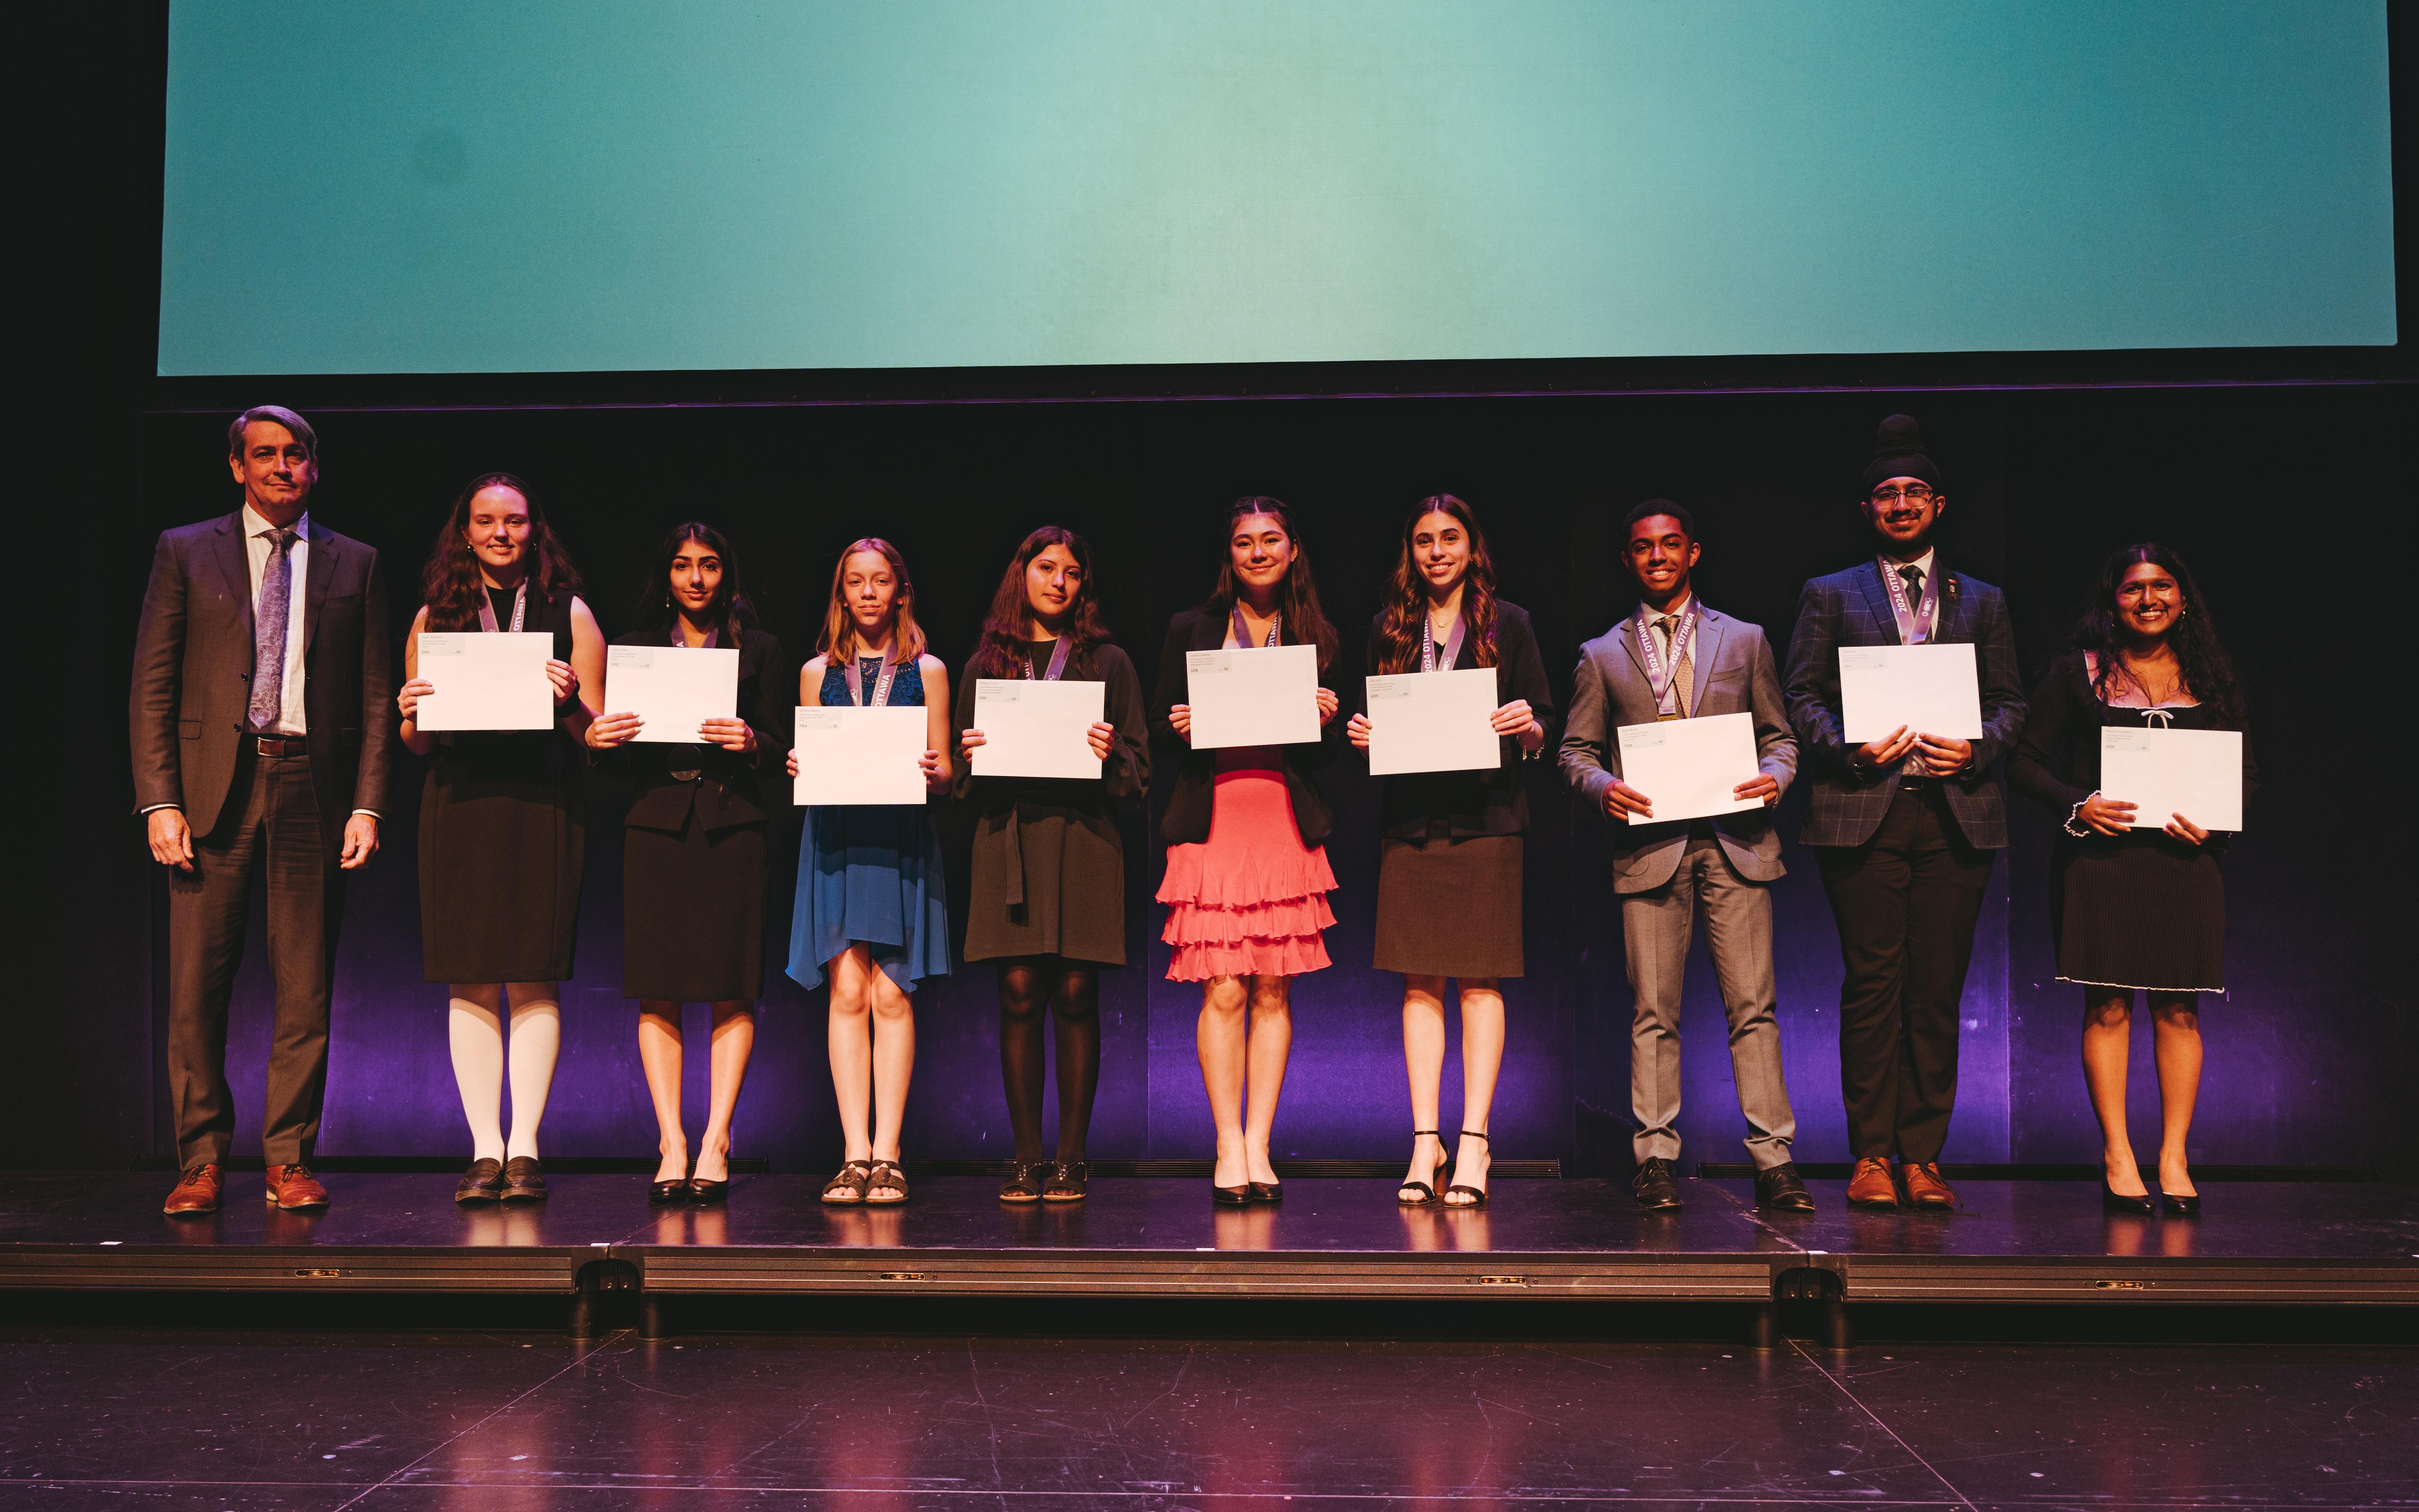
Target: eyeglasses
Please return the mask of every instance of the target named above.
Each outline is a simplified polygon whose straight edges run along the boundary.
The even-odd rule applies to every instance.
[[[1903,487],[1887,486],[1874,489],[1869,497],[1874,503],[1887,503],[1903,497],[1909,503],[1920,504],[1931,502],[1937,497],[1934,489],[1920,483],[1910,483]]]

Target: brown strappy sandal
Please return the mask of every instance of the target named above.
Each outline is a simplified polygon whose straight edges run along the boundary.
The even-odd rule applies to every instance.
[[[1397,1205],[1405,1207],[1426,1207],[1438,1205],[1441,1199],[1431,1182],[1407,1180],[1398,1184]],[[1452,1151],[1446,1150],[1432,1171],[1432,1179],[1441,1175],[1450,1167]],[[1433,1130],[1414,1130],[1415,1144],[1420,1137],[1432,1137],[1437,1139],[1441,1149],[1443,1146],[1440,1132]],[[1414,1191],[1422,1195],[1416,1197],[1404,1196],[1404,1193]]]
[[[902,1168],[898,1162],[876,1160],[871,1164],[871,1174],[863,1200],[868,1205],[899,1205],[908,1200],[909,1189]]]
[[[1011,1203],[1029,1203],[1040,1200],[1043,1196],[1041,1174],[1050,1167],[1051,1162],[1044,1160],[1035,1161],[1014,1160],[1008,1180],[998,1191],[999,1200]]]
[[[823,1191],[821,1200],[826,1204],[855,1205],[866,1202],[869,1185],[873,1173],[873,1164],[866,1161],[849,1161],[828,1181]]]

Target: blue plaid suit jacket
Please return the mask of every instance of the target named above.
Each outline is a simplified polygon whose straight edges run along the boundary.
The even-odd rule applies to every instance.
[[[1900,779],[1893,771],[1863,777],[1852,771],[1842,735],[1838,649],[1902,643],[1876,561],[1869,560],[1847,570],[1810,579],[1804,585],[1788,656],[1783,693],[1800,748],[1802,768],[1810,780],[1809,812],[1798,838],[1808,845],[1857,846],[1872,838],[1889,806]],[[1975,643],[1984,736],[1974,742],[1974,762],[1964,773],[1942,781],[1949,807],[1968,842],[1982,849],[2008,845],[2004,795],[1997,767],[2022,729],[2026,707],[2004,596],[2000,591],[1949,566],[1936,554],[1935,570],[1945,591],[1934,641]]]

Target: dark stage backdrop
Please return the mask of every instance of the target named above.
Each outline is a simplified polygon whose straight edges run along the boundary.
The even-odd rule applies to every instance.
[[[465,478],[499,467],[531,478],[576,556],[608,631],[622,627],[648,548],[670,523],[699,517],[727,528],[778,634],[804,652],[840,546],[879,532],[904,548],[937,652],[957,668],[1009,550],[1031,525],[1057,521],[1092,538],[1109,622],[1149,677],[1167,616],[1208,590],[1228,499],[1265,490],[1292,501],[1353,671],[1404,511],[1425,492],[1454,490],[1477,504],[1509,598],[1532,609],[1561,699],[1579,646],[1630,607],[1613,548],[1618,513],[1639,498],[1669,494],[1699,513],[1704,598],[1785,642],[1800,581],[1864,554],[1852,492],[1878,418],[1902,407],[1922,418],[1950,486],[1942,546],[1952,563],[2009,590],[2028,679],[2053,656],[2106,550],[2151,535],[2180,547],[2196,567],[2248,674],[2265,786],[2230,859],[2229,996],[2206,1005],[2210,1067],[2193,1153],[2203,1162],[2387,1162],[2386,1127],[2418,1048],[2402,947],[2411,827],[2396,732],[2412,409],[2407,387],[945,405],[852,408],[324,412],[319,519],[382,549],[399,645],[432,532]],[[27,918],[58,921],[29,945],[60,970],[45,998],[20,1002],[10,1163],[98,1168],[173,1149],[160,1068],[164,896],[131,815],[123,712],[133,621],[156,531],[234,508],[219,414],[151,414],[129,436],[84,438],[114,506],[70,542],[80,590],[42,743],[26,742],[57,838],[21,875],[45,879]],[[1529,856],[1528,976],[1507,987],[1513,1028],[1494,1122],[1498,1152],[1626,1170],[1628,1000],[1600,822],[1577,812],[1541,764]],[[402,753],[383,852],[351,888],[341,957],[323,1152],[460,1155],[467,1148],[446,1055],[444,989],[422,981],[413,839],[424,767]],[[1961,1097],[1951,1160],[2087,1161],[2097,1149],[2075,1068],[2076,993],[2053,981],[2043,895],[2051,817],[2016,799],[2018,842],[1996,872],[1966,995]],[[1293,1067],[1276,1134],[1283,1155],[1396,1157],[1409,1148],[1395,979],[1371,970],[1376,786],[1340,764],[1333,967],[1298,984]],[[1102,1157],[1207,1155],[1211,1141],[1192,1046],[1198,991],[1163,980],[1155,829],[1137,812],[1129,825],[1129,967],[1104,979],[1105,1061],[1092,1153]],[[554,1154],[647,1154],[655,1138],[620,979],[619,790],[595,779],[577,980],[566,986],[564,1049],[542,1142]],[[779,976],[797,843],[793,823],[778,847],[773,956],[737,1148],[788,1169],[824,1169],[840,1148],[823,1048],[824,1001]],[[992,976],[978,965],[926,987],[905,1148],[915,1157],[1005,1155]],[[1778,901],[1781,1017],[1803,1159],[1847,1156],[1836,1083],[1837,939],[1809,855],[1793,845]],[[1699,945],[1687,1009],[1686,1150],[1690,1161],[1742,1159],[1719,1013]],[[270,999],[257,939],[239,980],[230,1041],[242,1153],[255,1140]],[[953,923],[963,929],[964,834],[950,817]],[[2154,1130],[2145,1043],[2136,1074],[2137,1139]]]

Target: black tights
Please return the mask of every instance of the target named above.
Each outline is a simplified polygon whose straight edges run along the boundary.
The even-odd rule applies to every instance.
[[[1000,1054],[1002,1073],[1019,1161],[1040,1161],[1044,1064],[1042,1027],[1045,1016],[1054,1020],[1060,1120],[1056,1159],[1082,1161],[1097,1088],[1101,1050],[1097,966],[1051,955],[1000,962],[997,968],[1001,1011]]]

